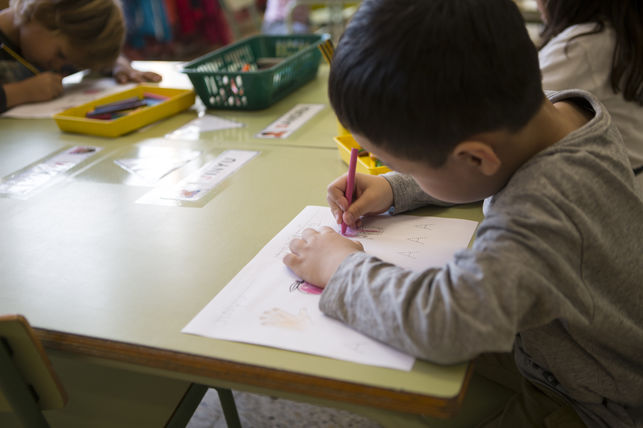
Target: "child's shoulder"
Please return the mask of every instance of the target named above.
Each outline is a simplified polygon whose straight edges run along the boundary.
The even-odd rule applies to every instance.
[[[612,51],[615,40],[615,34],[614,30],[609,24],[605,24],[599,32],[599,28],[596,23],[584,23],[569,26],[550,40],[548,44],[541,49],[540,56],[550,50],[563,49],[568,56],[571,49],[578,48],[591,52],[595,55],[598,50],[607,49]]]
[[[559,33],[554,39],[561,39],[565,40],[574,39],[578,37],[593,37],[595,38],[613,34],[614,31],[610,24],[604,24],[600,25],[594,22],[584,23],[571,25]]]
[[[573,131],[557,142],[536,154],[517,170],[496,199],[506,201],[502,209],[510,209],[517,201],[538,200],[540,204],[545,200],[553,201],[557,205],[570,203],[589,208],[596,201],[594,196],[586,198],[582,195],[608,194],[617,193],[626,198],[631,192],[634,185],[630,164],[620,134],[612,122],[610,115],[594,95],[582,90],[548,91],[547,95],[551,102],[568,101],[582,108],[591,109],[593,116],[585,125]]]
[[[591,93],[580,89],[571,89],[559,91],[546,91],[546,95],[551,103],[567,102],[573,105],[579,110],[584,111],[590,118],[587,123],[568,134],[559,141],[543,151],[546,155],[550,151],[554,153],[562,151],[568,151],[577,152],[577,156],[585,156],[587,151],[598,151],[604,156],[620,158],[621,163],[627,164],[627,159],[620,135],[617,130],[608,111],[598,98]]]

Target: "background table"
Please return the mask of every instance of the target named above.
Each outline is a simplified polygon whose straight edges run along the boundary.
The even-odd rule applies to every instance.
[[[0,119],[0,176],[5,176],[57,150],[83,143],[104,148],[90,165],[74,172],[73,176],[25,200],[0,198],[0,313],[23,313],[37,330],[47,349],[68,365],[109,367],[159,379],[180,381],[179,390],[189,381],[314,401],[358,411],[365,407],[401,413],[447,416],[455,413],[462,403],[470,370],[470,365],[438,366],[419,360],[409,373],[271,348],[183,334],[179,332],[256,253],[306,205],[325,205],[325,185],[347,170],[331,140],[337,131],[335,119],[329,106],[286,140],[260,140],[253,135],[298,103],[326,103],[324,66],[318,78],[268,110],[257,112],[209,112],[247,125],[243,128],[205,133],[196,141],[154,141],[169,147],[192,149],[213,156],[227,149],[257,150],[260,154],[219,185],[203,207],[173,207],[136,203],[151,188],[127,185],[122,170],[112,161],[126,149],[158,139],[197,116],[191,110],[121,138],[111,139],[61,133],[52,120]],[[447,209],[424,209],[419,213],[481,220],[479,205]]]

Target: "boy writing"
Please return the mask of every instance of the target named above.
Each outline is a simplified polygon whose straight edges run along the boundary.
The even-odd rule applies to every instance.
[[[375,338],[421,358],[445,364],[511,351],[522,380],[518,392],[491,426],[640,426],[643,422],[643,262],[643,206],[622,141],[604,107],[590,94],[576,89],[543,95],[536,50],[528,36],[519,12],[512,0],[365,0],[349,24],[335,52],[329,79],[329,97],[337,116],[358,142],[397,172],[381,177],[357,175],[354,201],[349,208],[345,196],[346,176],[330,184],[327,198],[337,221],[356,227],[362,215],[381,213],[392,207],[396,213],[437,201],[463,203],[485,199],[485,215],[472,248],[458,252],[448,265],[419,272],[402,269],[364,253],[361,246],[328,228],[304,231],[302,238],[293,240],[284,261],[300,278],[325,288],[320,301],[322,311]]]
[[[0,49],[0,112],[22,103],[45,101],[59,96],[63,90],[62,77],[71,70],[89,68],[96,70],[112,69],[116,81],[159,81],[161,77],[155,73],[141,73],[131,68],[127,60],[119,55],[125,33],[125,24],[118,0],[11,0],[9,8],[0,11],[0,42],[10,50]],[[9,52],[16,52],[42,72],[36,74],[13,57]]]

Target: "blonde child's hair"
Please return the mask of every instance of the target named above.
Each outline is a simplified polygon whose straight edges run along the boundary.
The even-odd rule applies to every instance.
[[[51,31],[55,31],[67,38],[83,63],[73,65],[97,69],[109,67],[117,60],[124,41],[125,33],[125,22],[119,0],[10,0],[10,6],[14,12],[14,20],[17,25],[24,25],[34,20]]]

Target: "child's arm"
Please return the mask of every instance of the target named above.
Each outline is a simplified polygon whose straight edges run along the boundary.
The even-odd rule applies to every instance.
[[[145,72],[133,69],[128,59],[121,55],[117,60],[112,71],[114,79],[119,83],[134,82],[158,82],[162,80],[162,76],[156,73],[149,71]]]
[[[382,175],[389,183],[393,191],[394,200],[393,203],[393,213],[397,214],[429,205],[438,206],[453,206],[455,204],[439,200],[424,192],[413,178],[408,175],[396,172],[393,172]]]
[[[572,290],[571,293],[581,296],[570,300],[557,288],[562,284],[578,284],[577,270],[571,269],[566,258],[542,257],[549,249],[547,239],[539,239],[539,235],[548,236],[553,231],[561,238],[552,244],[562,248],[566,241],[574,241],[569,247],[577,245],[578,237],[557,230],[522,230],[529,236],[511,236],[503,231],[504,219],[495,219],[481,229],[482,236],[478,235],[473,249],[458,252],[452,261],[440,268],[429,268],[423,271],[406,269],[361,252],[352,253],[341,262],[326,285],[319,304],[320,309],[323,313],[348,325],[354,329],[412,355],[442,364],[450,364],[465,361],[485,352],[510,352],[516,333],[533,327],[546,325],[556,318],[565,318],[580,322],[591,312],[591,300],[586,294],[586,290]],[[528,216],[523,222],[530,227],[534,224]]]
[[[6,98],[6,107],[7,109],[15,106],[31,102],[36,102],[47,101],[57,97],[63,92],[62,75],[51,72],[42,72],[35,76],[18,82],[6,83],[2,85]]]
[[[481,243],[481,249],[461,252],[454,261],[441,268],[431,268],[421,271],[405,269],[364,253],[362,245],[342,236],[327,226],[317,231],[305,229],[300,239],[293,240],[290,244],[291,253],[284,257],[284,263],[300,278],[325,289],[320,300],[320,309],[327,315],[343,322],[357,330],[415,356],[436,362],[450,364],[470,359],[483,352],[507,352],[511,349],[515,335],[523,319],[544,323],[555,315],[557,306],[532,308],[538,312],[533,314],[529,308],[534,301],[539,301],[538,293],[552,294],[555,283],[542,264],[533,262],[530,251],[512,242],[505,242],[495,245],[503,249],[493,248],[493,243]],[[561,260],[559,264],[554,263],[553,270],[560,271],[565,262]],[[488,233],[495,234],[497,226],[493,225]],[[520,299],[515,295],[520,290]]]

